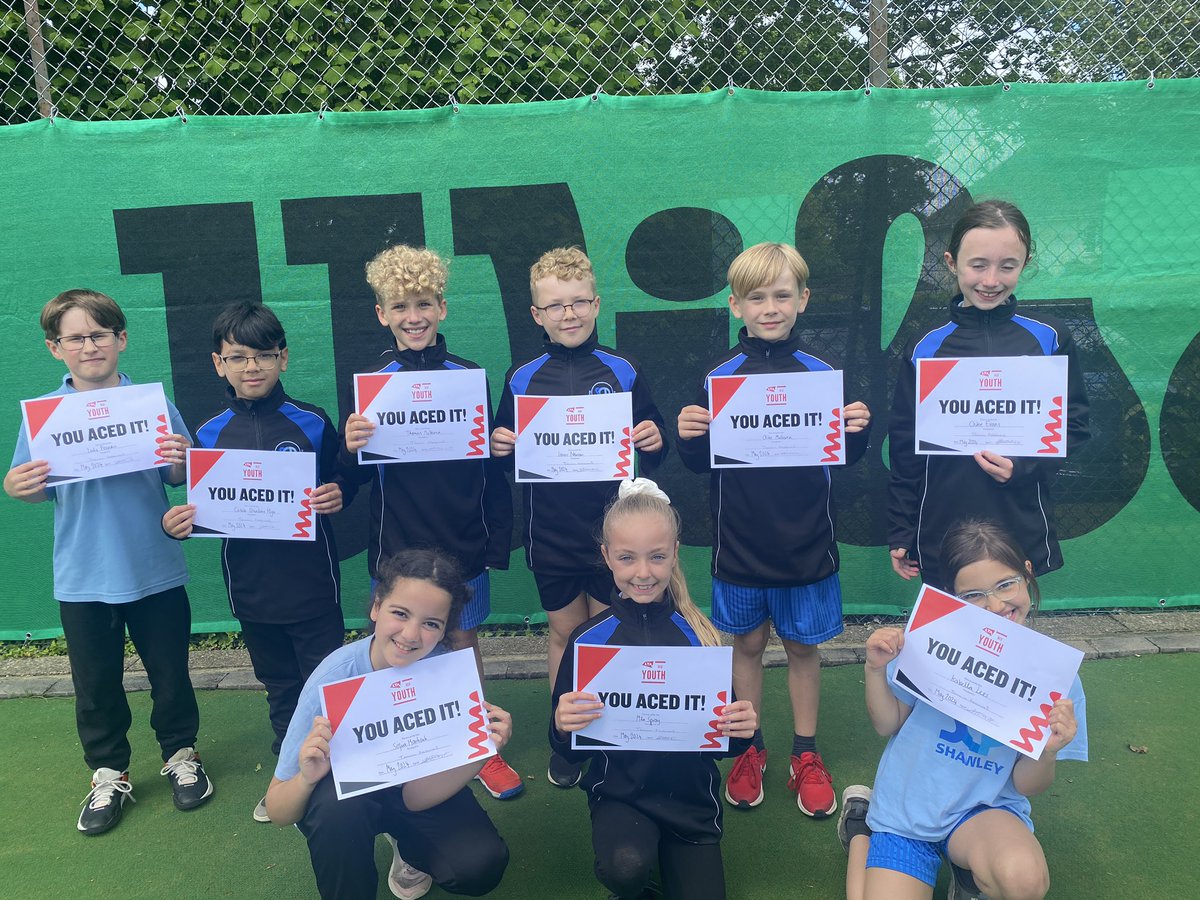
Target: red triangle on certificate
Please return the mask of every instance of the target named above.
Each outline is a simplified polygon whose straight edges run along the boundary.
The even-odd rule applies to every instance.
[[[366,410],[392,377],[391,373],[383,374],[360,374],[356,376],[358,409],[356,410],[359,415],[364,415]]]
[[[920,370],[919,381],[919,393],[918,402],[923,402],[929,395],[957,364],[960,360],[950,359],[925,359],[919,361]]]
[[[927,585],[922,587],[922,592],[918,599],[918,605],[909,632],[913,632],[924,625],[950,614],[962,608],[965,604],[957,598]]]
[[[548,402],[549,397],[536,397],[516,396],[517,410],[516,421],[518,435]]]
[[[742,377],[725,377],[711,380],[711,395],[712,417],[716,417],[744,382],[747,378]]]
[[[360,676],[349,680],[328,685],[322,687],[327,715],[330,721],[331,731],[335,734],[366,676]]]
[[[225,451],[204,449],[192,449],[188,456],[188,481],[189,489],[194,489],[204,477],[219,460],[223,455]]]
[[[26,401],[24,404],[30,439],[35,438],[57,407],[63,401],[64,395]]]
[[[620,647],[597,646],[581,646],[579,648],[575,690],[580,691],[584,690],[588,684],[620,650]]]

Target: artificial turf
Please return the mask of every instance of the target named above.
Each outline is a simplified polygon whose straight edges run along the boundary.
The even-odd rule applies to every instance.
[[[283,898],[316,896],[304,841],[296,830],[254,823],[249,816],[273,770],[264,696],[255,692],[203,691],[201,752],[217,789],[211,802],[192,813],[175,812],[148,724],[149,695],[132,694],[135,798],[118,829],[100,837],[83,837],[73,827],[87,786],[69,699],[25,699],[0,701],[0,897],[260,897]],[[1195,896],[1195,839],[1200,836],[1200,789],[1193,773],[1195,741],[1200,732],[1200,654],[1179,654],[1086,662],[1081,673],[1088,696],[1091,762],[1062,764],[1051,790],[1034,800],[1034,818],[1050,864],[1053,897],[1132,898]],[[511,849],[511,862],[496,898],[603,898],[605,893],[593,878],[585,798],[579,791],[554,788],[545,780],[547,686],[539,680],[488,682],[488,698],[513,712],[517,734],[504,756],[527,780],[524,795],[503,803],[479,794]],[[765,720],[771,761],[766,776],[767,800],[753,812],[726,811],[723,848],[730,898],[841,897],[845,864],[832,819],[814,822],[800,814],[786,789],[789,718],[783,670],[766,672]],[[871,782],[883,743],[866,722],[859,666],[825,669],[819,746],[839,788],[855,781]],[[391,856],[380,838],[376,854],[382,872]],[[944,896],[945,873],[936,896]],[[382,882],[379,897],[391,897]]]

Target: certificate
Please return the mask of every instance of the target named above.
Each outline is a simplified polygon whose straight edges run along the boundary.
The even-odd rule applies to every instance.
[[[1082,651],[927,586],[923,586],[906,628],[903,648],[898,656],[895,674],[897,683],[945,714],[1005,745],[1012,746],[1025,755],[1037,760],[1050,736],[1046,717],[1055,701],[1068,694],[1083,658]]]
[[[843,372],[836,370],[710,377],[708,386],[710,402],[710,463],[713,468],[841,465],[845,463],[843,432]]]
[[[196,507],[192,536],[307,541],[316,541],[310,497],[316,485],[317,461],[315,452],[300,452],[189,448],[187,452],[188,483],[187,500]]]
[[[28,439],[31,459],[45,459],[51,468],[45,484],[52,486],[148,469],[167,464],[157,443],[158,438],[173,433],[166,399],[160,382],[78,392],[22,401],[22,416]]]
[[[515,400],[515,421],[517,437],[515,447],[516,482],[554,481],[569,482],[618,480],[633,477],[632,398],[629,392],[607,394],[560,396],[516,395]]]
[[[399,785],[495,755],[496,751],[487,727],[488,719],[473,651],[463,650],[423,659],[404,667],[389,668],[321,686],[322,709],[331,724],[330,760],[338,800]]]
[[[732,647],[632,647],[577,644],[574,649],[575,690],[596,694],[604,705],[600,717],[572,735],[572,749],[671,751],[728,751],[728,738],[717,728],[717,718],[731,698]]]
[[[354,375],[355,411],[375,424],[375,430],[365,447],[358,451],[359,463],[389,463],[484,458],[489,456],[489,432],[486,375],[483,369],[428,370]]]
[[[1008,457],[1066,457],[1065,436],[1068,359],[1061,356],[1026,356],[1018,357],[978,357],[917,360],[915,436],[916,454],[944,455],[991,450]]]

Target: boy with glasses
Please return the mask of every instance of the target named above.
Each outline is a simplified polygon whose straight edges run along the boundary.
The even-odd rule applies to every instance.
[[[175,406],[167,403],[173,433],[157,439],[168,466],[59,485],[47,484],[50,468],[46,460],[31,460],[27,436],[22,428],[4,486],[7,495],[27,503],[54,502],[53,578],[70,662],[76,702],[77,729],[86,764],[95,772],[75,827],[86,836],[104,833],[119,824],[126,798],[133,799],[129,771],[131,748],[127,737],[132,717],[123,686],[126,629],[143,663],[152,688],[151,722],[162,751],[162,774],[170,779],[175,807],[185,811],[203,804],[213,792],[195,749],[200,716],[188,672],[190,609],[185,587],[188,575],[181,548],[163,535],[158,522],[168,503],[162,483],[181,484],[185,477],[184,459],[190,438]],[[116,368],[128,341],[125,316],[113,299],[94,291],[79,289],[64,292],[47,303],[40,314],[47,349],[69,369],[61,387],[49,396],[130,385],[130,379]]]
[[[491,438],[493,457],[511,456],[515,447],[515,395],[555,396],[631,392],[634,426],[631,436],[640,458],[641,474],[649,474],[660,465],[667,452],[662,418],[637,363],[598,343],[594,332],[600,303],[591,262],[579,248],[559,248],[546,252],[531,268],[532,319],[545,330],[544,354],[509,369]],[[534,576],[549,625],[549,681],[553,685],[571,632],[602,609],[614,588],[610,572],[600,555],[596,534],[606,506],[617,496],[618,481],[523,483],[524,534],[527,562]],[[551,755],[547,778],[559,787],[572,788],[582,776],[579,766],[557,755]]]
[[[340,598],[340,567],[329,516],[343,508],[341,480],[335,477],[338,439],[335,427],[321,408],[289,398],[279,380],[288,367],[288,351],[284,329],[275,314],[262,303],[244,301],[227,306],[214,321],[212,358],[217,374],[226,380],[224,407],[195,431],[198,447],[317,453],[319,485],[311,495],[311,508],[316,515],[315,542],[226,538],[222,540],[222,569],[232,612],[238,619],[256,676],[266,689],[270,722],[275,735],[271,752],[278,754],[304,683],[318,663],[343,644],[344,624]],[[162,530],[181,541],[192,533],[196,507],[189,504],[173,507],[162,517]],[[270,822],[261,799],[251,814],[256,822]]]

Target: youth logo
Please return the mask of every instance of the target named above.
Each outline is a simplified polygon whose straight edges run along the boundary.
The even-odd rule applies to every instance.
[[[665,684],[667,677],[667,673],[664,660],[647,660],[642,663],[641,678],[642,684],[651,684],[660,685]]]
[[[254,481],[261,481],[263,477],[262,464],[258,461],[247,461],[243,463],[243,480]]]
[[[106,418],[110,415],[110,411],[105,400],[90,401],[86,405],[86,412],[88,420],[94,420]]]
[[[394,706],[402,705],[417,700],[417,691],[412,678],[408,677],[396,681],[391,684],[389,689],[392,700]]]
[[[411,387],[412,402],[417,403],[433,402],[431,384],[427,382],[422,383],[413,383]]]
[[[1003,372],[999,369],[992,369],[990,370],[982,370],[979,374],[979,387],[981,391],[999,391],[1003,389]]]
[[[1004,649],[1004,642],[1006,638],[1006,634],[994,628],[986,627],[982,629],[976,645],[977,648],[994,656],[1000,656]]]
[[[565,423],[568,425],[585,425],[585,417],[584,408],[579,406],[567,407],[565,411]]]
[[[779,385],[774,386],[770,386],[766,388],[766,406],[776,406],[787,405],[788,397],[785,386]]]

